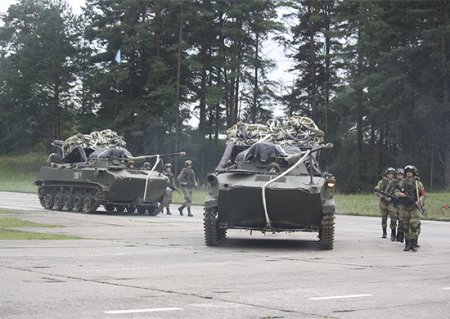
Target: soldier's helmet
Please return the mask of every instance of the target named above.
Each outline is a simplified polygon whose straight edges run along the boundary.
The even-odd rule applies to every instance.
[[[192,165],[192,161],[190,160],[186,160],[185,162],[185,166]]]
[[[150,162],[144,162],[143,167],[145,169],[150,169],[151,165],[150,167]]]
[[[164,169],[171,168],[172,168],[172,164],[171,163],[167,163],[164,165]]]
[[[395,174],[395,169],[392,167],[388,167],[385,172],[385,175],[390,174]]]
[[[397,168],[396,170],[396,174],[400,174],[404,175],[405,172],[403,168]]]
[[[416,177],[418,174],[417,168],[415,166],[411,165],[407,165],[406,167],[405,165],[404,172],[407,173],[409,171],[413,172]]]

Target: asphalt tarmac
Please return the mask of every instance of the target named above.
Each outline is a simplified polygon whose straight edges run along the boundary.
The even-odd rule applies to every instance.
[[[419,252],[403,252],[403,244],[381,238],[380,218],[336,215],[335,250],[319,251],[316,233],[292,233],[270,234],[233,230],[229,231],[227,239],[221,247],[208,247],[204,245],[201,207],[193,207],[193,217],[175,215],[177,205],[171,205],[173,215],[145,216],[113,215],[99,211],[95,214],[48,211],[41,208],[36,195],[4,192],[0,192],[0,208],[11,210],[10,216],[41,223],[60,225],[55,228],[29,228],[25,230],[80,236],[80,240],[0,240],[0,318],[104,318],[108,319],[165,318],[325,318],[450,318],[450,222],[423,221]]]

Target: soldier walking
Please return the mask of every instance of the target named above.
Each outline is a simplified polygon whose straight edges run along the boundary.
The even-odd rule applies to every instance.
[[[397,168],[395,172],[395,177],[389,184],[386,189],[386,191],[390,196],[391,201],[389,203],[388,208],[390,221],[391,235],[391,241],[399,241],[403,242],[403,230],[401,221],[399,217],[399,213],[400,205],[399,200],[395,196],[395,191],[398,187],[398,186],[402,179],[403,181],[404,171],[402,168]]]
[[[418,206],[423,206],[423,202],[426,195],[425,189],[418,176],[418,173],[416,167],[412,165],[407,165],[404,169],[406,176],[399,184],[399,186],[395,192],[396,197],[400,199],[400,208],[399,213],[403,226],[405,241],[405,246],[404,251],[417,251],[417,244],[420,231],[420,214]]]
[[[392,199],[381,194],[377,192],[377,196],[380,197],[379,207],[380,209],[382,232],[382,238],[387,238],[387,220],[389,213],[388,207],[391,200]],[[389,184],[393,180],[395,169],[390,167],[385,170],[385,176],[380,180],[375,188],[376,191],[380,191],[385,193],[387,188]],[[392,225],[392,219],[391,222]]]
[[[191,212],[192,195],[192,191],[193,187],[197,186],[196,177],[195,179],[195,174],[192,168],[192,160],[185,160],[185,166],[180,172],[177,178],[185,199],[183,205],[178,208],[180,215],[183,216],[183,210],[186,206],[188,212],[188,216],[191,217],[193,216]]]
[[[158,208],[159,213],[163,213],[164,209],[165,207],[166,209],[166,213],[167,215],[171,215],[170,208],[170,204],[172,201],[172,191],[176,189],[175,186],[174,176],[172,172],[172,165],[171,163],[167,163],[164,165],[164,169],[163,173],[168,179],[168,186],[164,195],[161,204]]]

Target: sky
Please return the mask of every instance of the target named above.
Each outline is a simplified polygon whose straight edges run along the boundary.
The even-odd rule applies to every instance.
[[[273,41],[269,40],[264,44],[263,53],[265,57],[269,57],[272,59],[274,59],[277,65],[269,74],[269,79],[277,83],[282,84],[282,87],[291,86],[296,76],[289,71],[289,69],[292,65],[288,58],[284,55],[283,48],[279,44]],[[81,9],[85,2],[85,0],[66,0],[67,2],[72,8],[75,14],[81,14]],[[0,0],[0,14],[5,13],[10,5],[16,3],[16,0]],[[282,116],[283,114],[280,106],[274,108],[274,112],[275,116]],[[279,94],[288,92],[275,92]]]

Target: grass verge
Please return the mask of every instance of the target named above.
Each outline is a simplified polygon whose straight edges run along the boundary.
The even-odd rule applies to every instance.
[[[17,230],[16,228],[24,228],[35,227],[48,228],[61,227],[56,225],[41,224],[19,219],[17,218],[0,216],[0,240],[54,240],[81,239],[78,237],[55,234],[41,233],[33,232],[29,232],[21,230]],[[0,214],[5,214],[5,211],[0,211]]]
[[[0,156],[0,190],[4,191],[27,192],[36,192],[37,188],[34,184],[40,167],[45,164],[46,159],[45,155],[33,153],[19,156]]]

